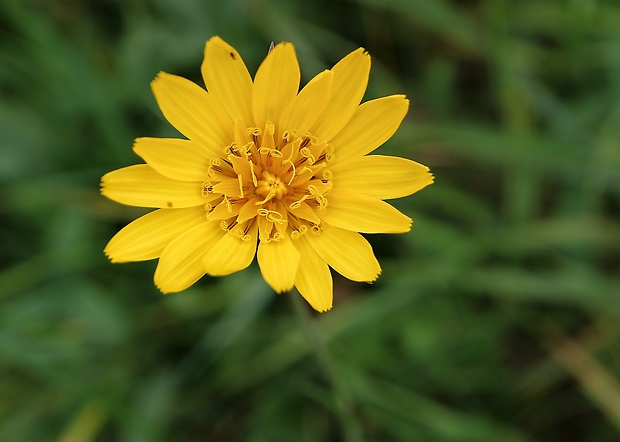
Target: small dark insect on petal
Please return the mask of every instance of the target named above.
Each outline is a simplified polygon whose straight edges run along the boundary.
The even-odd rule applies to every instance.
[[[229,54],[232,59],[235,60],[236,58],[236,56],[234,52],[230,52]]]

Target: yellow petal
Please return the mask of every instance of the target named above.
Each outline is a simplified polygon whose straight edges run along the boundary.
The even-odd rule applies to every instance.
[[[151,212],[133,221],[118,232],[108,243],[103,251],[113,263],[150,260],[159,257],[168,244],[182,234],[205,221],[205,211],[203,207],[195,207],[182,209],[162,209]]]
[[[234,233],[240,229],[240,227],[235,231],[226,233],[208,252],[204,257],[202,263],[207,273],[213,276],[224,276],[247,268],[251,263],[254,257],[256,250],[258,229],[255,222],[247,233],[247,237],[243,240]]]
[[[394,95],[392,96],[384,97],[366,102],[361,105],[343,130],[331,140],[334,150],[335,157],[332,164],[336,164],[354,157],[368,154],[384,143],[396,132],[408,110],[409,102],[404,95]]]
[[[101,182],[101,193],[106,197],[122,204],[141,207],[162,208],[178,208],[191,207],[204,204],[209,201],[201,194],[202,182],[179,181],[164,177],[147,165],[134,165],[110,172],[103,176]]]
[[[381,271],[380,265],[376,259],[369,243],[358,233],[342,229],[332,226],[326,226],[322,225],[321,232],[319,235],[309,233],[304,236],[315,251],[326,263],[339,273],[350,280],[357,281],[371,282],[376,280]]]
[[[422,164],[403,158],[387,156],[364,156],[355,158],[342,162],[331,168],[333,185],[338,193],[358,193],[382,199],[398,198],[415,193],[433,182],[433,177],[428,168]]]
[[[208,151],[202,148],[200,144],[187,140],[180,139],[158,138],[139,138],[135,140],[133,148],[134,152],[142,158],[154,169],[161,174],[172,179],[184,181],[203,181],[208,179],[208,175],[209,161],[211,157]]]
[[[289,237],[285,236],[280,241],[260,242],[258,249],[257,258],[260,269],[264,279],[276,292],[281,293],[291,290],[295,283],[298,266],[300,259],[300,254],[292,243]]]
[[[235,178],[228,178],[223,180],[217,184],[213,186],[213,192],[221,194],[231,196],[233,195],[241,197],[240,193],[240,189],[239,180]]]
[[[338,194],[332,191],[328,196],[328,205],[324,213],[320,215],[323,220],[331,225],[356,232],[369,233],[401,233],[409,231],[412,223],[411,219],[387,203],[376,198],[358,194]]]
[[[300,254],[300,259],[295,281],[295,286],[299,292],[314,309],[320,312],[324,312],[332,308],[333,298],[333,285],[331,273],[327,264],[314,250],[305,238],[304,234],[296,240],[292,240],[294,245]]]
[[[178,131],[191,140],[200,144],[208,151],[210,156],[217,157],[223,156],[224,148],[233,141],[233,123],[214,97],[210,96],[206,91],[194,83],[181,77],[161,72],[151,84],[152,89],[158,104],[164,116]]]
[[[298,63],[293,45],[289,43],[280,43],[268,54],[256,73],[253,91],[253,111],[255,124],[262,130],[267,121],[278,123],[283,112],[299,91],[300,72]]]
[[[245,222],[250,219],[255,217],[260,207],[254,203],[260,200],[256,196],[247,200],[240,209],[237,221],[240,224]]]
[[[205,221],[177,238],[164,249],[155,272],[154,279],[156,285],[164,294],[182,291],[192,285],[206,273],[201,262],[205,255],[219,240],[226,233],[220,227],[218,222]]]
[[[311,128],[311,133],[323,141],[329,141],[345,126],[354,114],[366,90],[371,65],[370,56],[360,47],[346,56],[331,69],[334,75],[331,91],[331,97],[322,115]]]
[[[330,97],[330,93],[333,76],[332,71],[324,71],[313,78],[300,92],[293,100],[282,115],[278,128],[281,128],[282,133],[287,130],[295,129],[301,134],[305,133],[321,114],[325,108]]]
[[[234,48],[219,37],[215,36],[206,43],[204,60],[201,67],[202,73],[207,89],[212,96],[216,98],[233,122],[240,117],[249,125],[253,121],[252,110],[252,79],[240,55]]]

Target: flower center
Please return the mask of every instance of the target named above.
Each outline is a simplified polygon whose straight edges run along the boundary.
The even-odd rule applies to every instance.
[[[281,199],[288,191],[287,187],[282,181],[280,177],[273,174],[263,169],[262,175],[262,179],[257,181],[257,185],[255,191],[256,194],[270,198]]]
[[[307,133],[300,133],[296,130],[289,130],[279,134],[274,124],[267,122],[263,128],[245,126],[239,119],[235,125],[235,141],[225,148],[223,159],[212,159],[209,171],[210,180],[203,184],[203,193],[210,201],[206,206],[208,220],[221,220],[221,226],[228,230],[236,229],[234,233],[241,239],[245,239],[250,228],[257,222],[261,241],[279,241],[285,234],[295,238],[308,231],[320,233],[321,216],[328,204],[327,195],[332,188],[331,175],[325,168],[333,156],[332,146]]]

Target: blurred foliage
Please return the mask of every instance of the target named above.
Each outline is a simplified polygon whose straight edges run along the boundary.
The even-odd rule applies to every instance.
[[[620,4],[613,0],[258,0],[91,0],[2,0],[0,12],[0,440],[7,441],[380,441],[615,441],[620,437]],[[335,277],[335,308],[316,316],[292,294],[275,296],[262,280],[257,268],[222,279],[206,278],[184,293],[162,297],[151,283],[155,262],[111,266],[101,252],[109,237],[142,211],[113,204],[97,194],[101,174],[137,162],[130,148],[135,137],[176,135],[158,111],[148,85],[160,69],[199,81],[204,41],[217,33],[236,47],[254,73],[272,40],[295,43],[305,81],[360,45],[368,49],[374,59],[367,98],[406,92],[413,106],[399,133],[378,152],[406,156],[431,166],[436,184],[395,204],[415,220],[413,231],[401,236],[370,236],[384,272],[372,287]]]

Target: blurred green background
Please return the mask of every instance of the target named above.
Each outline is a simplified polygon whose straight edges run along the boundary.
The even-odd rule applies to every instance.
[[[1,0],[0,19],[0,441],[149,441],[620,441],[620,3],[613,0],[320,0],[316,1],[254,0]],[[327,314],[315,314],[293,294],[275,295],[264,283],[255,264],[247,271],[221,279],[205,278],[186,292],[162,297],[151,282],[156,262],[111,265],[101,251],[114,232],[145,211],[115,204],[98,195],[99,178],[105,172],[139,162],[130,149],[137,136],[176,136],[157,108],[148,84],[161,69],[199,82],[204,42],[216,33],[237,48],[254,74],[271,41],[295,43],[305,82],[360,45],[368,49],[374,60],[366,99],[403,92],[412,100],[411,110],[397,135],[377,152],[408,157],[432,167],[437,183],[395,204],[415,220],[412,232],[402,235],[369,235],[384,271],[374,285],[357,284],[335,276],[335,308]]]

